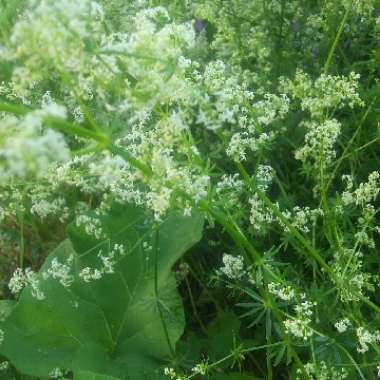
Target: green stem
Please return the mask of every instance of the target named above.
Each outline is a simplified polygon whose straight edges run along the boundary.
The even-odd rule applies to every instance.
[[[326,61],[323,70],[324,74],[328,74],[329,68],[331,64],[333,57],[334,54],[337,47],[343,31],[344,29],[345,24],[347,20],[352,7],[353,1],[354,0],[351,0],[348,5],[342,20],[339,27],[333,43],[331,47]]]
[[[51,128],[60,130],[69,134],[77,136],[94,140],[105,145],[109,145],[109,141],[107,137],[101,133],[89,130],[67,121],[61,118],[56,117],[47,115],[42,115],[43,121]],[[34,111],[33,109],[26,107],[22,105],[18,105],[7,103],[0,103],[0,111],[13,114],[17,116],[23,116],[30,112]]]
[[[190,264],[189,269],[191,274],[201,287],[202,289],[205,293],[209,297],[211,301],[214,305],[216,310],[219,315],[223,313],[223,309],[220,305],[219,303],[214,297],[212,293],[205,283],[203,283],[203,282],[198,275],[191,265]]]
[[[145,164],[137,159],[133,156],[126,150],[119,147],[115,145],[109,145],[108,148],[111,152],[122,157],[128,162],[135,168],[139,169],[146,177],[150,177],[154,174],[153,173],[150,167]]]
[[[190,284],[186,275],[185,278],[185,280],[186,286],[189,296],[193,312],[194,315],[203,333],[207,338],[208,334],[208,333],[206,328],[198,313],[195,302],[190,285]]]
[[[20,245],[19,264],[20,268],[23,269],[24,265],[25,246],[24,233],[24,213],[22,209],[20,212],[19,210],[19,214],[20,234]]]
[[[313,258],[321,265],[324,270],[332,276],[332,278],[335,278],[335,275],[328,264],[327,264],[323,258],[313,247],[302,235],[288,220],[282,213],[274,203],[268,198],[266,194],[257,187],[253,181],[253,180],[246,171],[243,165],[239,162],[237,165],[239,171],[242,175],[246,183],[251,189],[255,191],[268,208],[289,230],[292,234],[300,243]],[[304,251],[301,252],[305,255]]]
[[[349,156],[347,153],[350,148],[357,137],[362,127],[378,97],[376,95],[368,107],[355,131],[351,138],[347,144],[343,152],[337,162],[334,168],[332,173],[329,178],[328,182],[326,186],[326,192],[327,192],[330,186],[336,175],[338,170],[344,159],[348,157]]]
[[[269,344],[249,348],[242,350],[241,351],[242,354],[247,354],[252,352],[261,350],[273,347],[276,347],[285,343],[281,341],[271,344],[267,345]],[[216,367],[235,356],[235,353],[232,353],[228,355],[209,365],[207,368],[212,369]],[[185,378],[187,379],[191,379],[199,375],[195,373]]]

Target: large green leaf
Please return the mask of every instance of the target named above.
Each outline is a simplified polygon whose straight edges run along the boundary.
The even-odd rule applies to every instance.
[[[204,342],[204,346],[211,361],[217,361],[229,355],[234,348],[242,343],[239,332],[240,332],[240,319],[231,311],[218,316],[207,328],[208,332],[208,337]],[[233,359],[222,361],[219,367],[222,368],[229,368],[233,362]]]
[[[120,378],[117,378],[106,375],[102,375],[96,374],[92,372],[88,371],[79,371],[74,378],[74,380],[120,380]]]
[[[212,380],[263,380],[263,378],[259,377],[257,377],[251,374],[239,373],[230,373],[228,374],[216,373],[212,375]]]
[[[46,296],[45,300],[40,301],[33,297],[29,288],[24,290],[17,305],[1,327],[5,332],[4,342],[0,347],[0,354],[5,355],[20,372],[31,375],[46,376],[55,368],[74,371],[87,370],[124,379],[140,380],[146,377],[154,379],[156,368],[171,356],[168,339],[173,347],[183,332],[184,320],[182,303],[176,289],[176,284],[171,268],[181,255],[200,239],[203,225],[202,219],[198,214],[188,218],[178,213],[171,214],[155,231],[153,220],[136,206],[114,207],[101,221],[107,239],[100,241],[90,237],[80,228],[72,225],[69,229],[69,238],[52,252],[41,269],[40,274],[50,268],[53,258],[65,263],[74,254],[75,279],[68,289],[53,279],[41,280],[41,289]],[[103,278],[86,283],[77,275],[85,267],[95,268],[100,266],[99,254],[107,252],[115,243],[125,245],[127,254],[122,256],[115,268],[115,274],[105,274]]]

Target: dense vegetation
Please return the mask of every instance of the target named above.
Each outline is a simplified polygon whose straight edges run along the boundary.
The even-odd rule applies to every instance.
[[[187,380],[191,379],[230,380],[373,380],[380,377],[380,219],[380,139],[379,126],[380,0],[0,0],[0,380],[72,379],[77,380]]]

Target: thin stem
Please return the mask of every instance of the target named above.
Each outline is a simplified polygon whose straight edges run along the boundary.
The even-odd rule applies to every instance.
[[[111,144],[107,147],[111,152],[122,157],[128,162],[135,168],[139,169],[146,177],[151,177],[153,174],[151,168],[131,155],[128,151],[115,145]]]
[[[209,288],[205,285],[191,265],[189,265],[189,269],[192,276],[199,284],[205,293],[206,294],[207,294],[211,301],[213,303],[218,314],[222,314],[223,313],[223,309],[220,305],[219,303],[214,297],[212,293]]]
[[[347,6],[347,8],[344,15],[339,27],[333,43],[331,47],[326,61],[323,70],[324,74],[327,74],[329,70],[333,57],[334,54],[337,47],[343,31],[344,29],[345,24],[347,20],[352,7],[353,1],[354,0],[351,0]]]
[[[193,312],[194,315],[202,331],[205,336],[208,336],[208,334],[207,330],[198,313],[194,299],[190,285],[188,278],[185,275],[185,282],[186,286],[189,296]]]
[[[342,154],[338,160],[335,166],[326,186],[326,192],[327,192],[339,169],[343,161],[348,155],[347,153],[350,148],[357,137],[362,127],[378,97],[379,96],[375,96],[375,97],[370,104],[367,109],[359,123],[359,124],[351,138],[347,144]]]
[[[272,344],[267,344],[259,346],[249,348],[242,350],[241,351],[242,354],[247,354],[252,352],[261,350],[273,347],[276,347],[280,345],[284,344],[284,341],[280,341]],[[235,356],[234,352],[224,357],[213,363],[208,366],[208,369],[212,369],[216,367]],[[199,375],[195,373],[187,377],[187,379],[191,379]]]
[[[24,213],[22,209],[20,212],[19,210],[19,214],[20,234],[20,244],[19,251],[20,249],[19,258],[19,265],[22,270],[24,266],[24,263],[25,247],[24,232]]]
[[[69,134],[74,135],[92,140],[94,140],[107,146],[109,143],[107,136],[102,134],[103,133],[93,131],[79,126],[73,123],[71,123],[61,118],[56,117],[47,115],[41,115],[43,121],[51,128],[60,130]],[[17,116],[23,116],[30,112],[33,112],[33,109],[24,106],[7,103],[0,103],[0,111],[9,113],[13,114]]]
[[[288,228],[292,234],[303,246],[306,250],[322,267],[322,268],[334,278],[335,276],[329,265],[325,261],[322,257],[313,247],[302,235],[288,220],[282,213],[275,204],[273,204],[266,194],[262,191],[254,184],[253,180],[246,171],[242,164],[239,162],[237,165],[239,171],[242,175],[247,185],[257,193],[260,198],[266,205],[275,216]],[[305,254],[303,250],[302,249],[302,253]]]

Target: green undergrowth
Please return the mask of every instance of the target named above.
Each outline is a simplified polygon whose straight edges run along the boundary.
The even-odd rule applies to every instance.
[[[376,0],[229,0],[181,1],[61,0],[0,0],[0,380],[165,380],[358,380],[374,380],[380,377],[379,216],[380,171],[379,118],[380,1]]]

